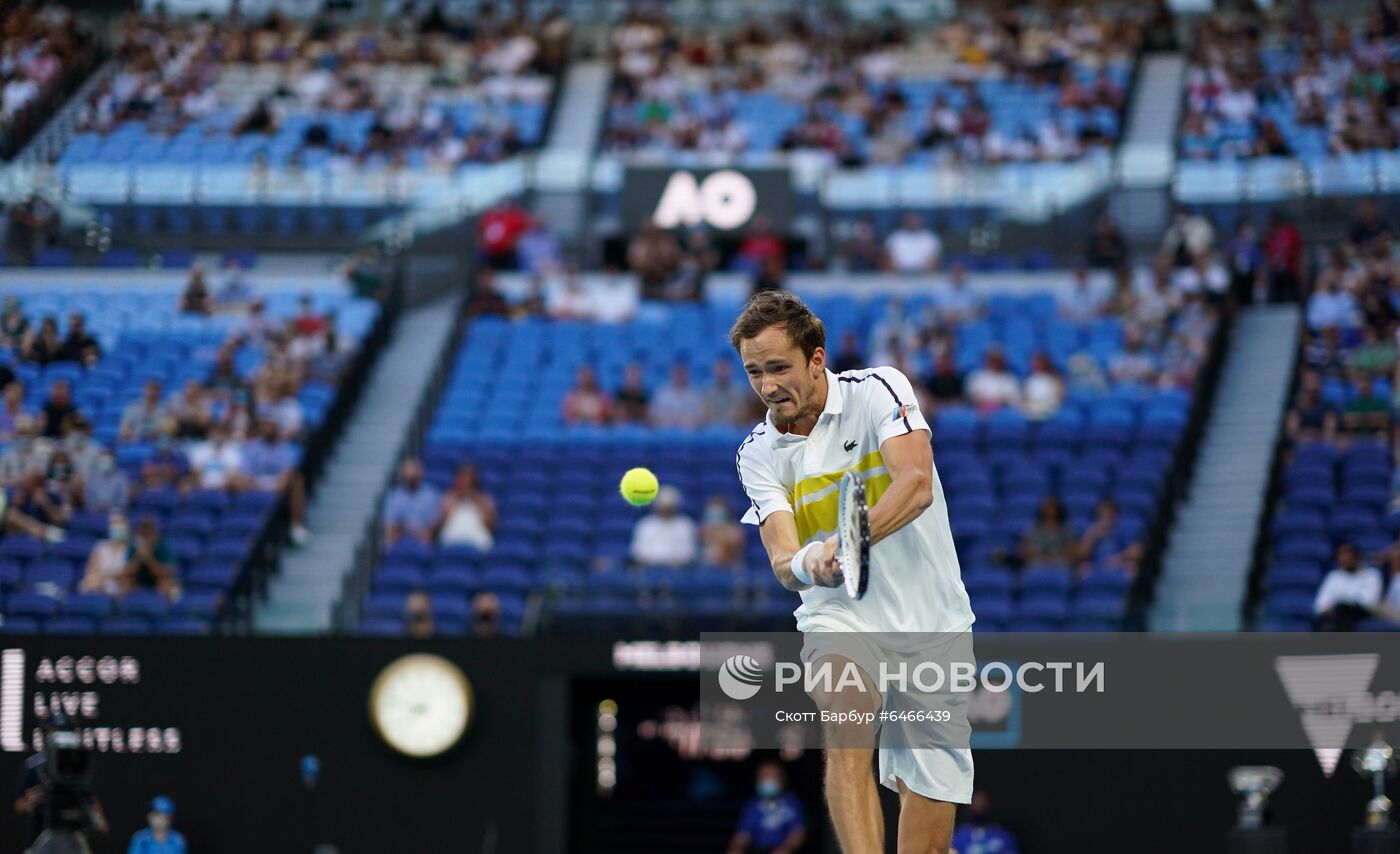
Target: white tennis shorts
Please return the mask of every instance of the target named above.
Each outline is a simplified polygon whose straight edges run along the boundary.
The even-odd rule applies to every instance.
[[[969,748],[948,747],[920,748],[906,747],[907,739],[899,736],[894,725],[880,725],[879,737],[881,746],[878,751],[878,782],[888,788],[898,792],[900,782],[916,793],[932,799],[961,804],[970,804],[974,785],[973,755]],[[850,659],[874,681],[881,661],[891,661],[902,654],[886,651],[876,641],[877,635],[856,633],[834,621],[828,627],[819,616],[804,634],[802,656],[804,663],[812,663],[828,655],[839,655]],[[882,698],[883,703],[888,704],[888,698]]]

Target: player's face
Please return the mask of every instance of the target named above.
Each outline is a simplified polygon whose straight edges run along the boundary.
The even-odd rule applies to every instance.
[[[750,384],[766,405],[776,425],[788,425],[796,421],[813,406],[817,380],[825,371],[823,350],[818,348],[809,361],[781,327],[773,326],[740,343],[740,352]]]

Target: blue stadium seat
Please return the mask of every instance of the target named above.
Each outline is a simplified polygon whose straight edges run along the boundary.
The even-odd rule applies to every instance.
[[[405,609],[406,594],[398,593],[380,593],[374,595],[367,600],[364,607],[364,615],[366,619],[387,617],[401,619]]]
[[[142,617],[128,616],[120,616],[103,620],[98,626],[98,633],[106,635],[127,635],[131,636],[151,634],[152,622]]]
[[[171,616],[158,621],[154,625],[156,634],[171,636],[204,636],[212,633],[212,626],[208,620],[194,616]]]
[[[66,597],[62,604],[62,612],[64,616],[94,619],[100,619],[111,615],[114,610],[113,600],[105,594],[93,593],[80,593]]]
[[[171,605],[170,614],[172,618],[196,618],[202,621],[211,621],[217,618],[222,610],[224,597],[221,592],[213,590],[185,591],[182,596]]]
[[[59,635],[87,635],[94,634],[96,630],[96,623],[90,618],[78,616],[60,616],[47,620],[43,625],[44,634]]]
[[[398,637],[404,635],[405,631],[404,623],[402,617],[375,616],[362,620],[355,630],[358,635],[368,637]]]
[[[119,616],[124,617],[137,617],[150,619],[161,618],[170,611],[170,600],[164,595],[153,590],[133,590],[116,601],[116,609]]]
[[[1054,595],[1062,597],[1067,594],[1073,585],[1073,581],[1070,571],[1067,567],[1041,566],[1028,568],[1021,576],[1021,589],[1023,596]]]
[[[1313,606],[1314,598],[1313,593],[1290,590],[1282,590],[1269,593],[1267,601],[1267,610],[1270,617],[1289,619],[1311,619],[1314,614]]]
[[[53,616],[57,613],[59,604],[57,599],[51,596],[35,593],[22,591],[13,594],[5,600],[5,614],[9,617],[47,618]]]
[[[239,573],[239,566],[229,561],[215,559],[207,562],[202,562],[192,568],[185,577],[185,586],[188,591],[230,591],[236,585]]]
[[[385,593],[400,592],[407,592],[424,587],[427,582],[427,575],[422,569],[415,565],[396,564],[392,565],[386,564],[373,576],[373,585],[376,591]]]

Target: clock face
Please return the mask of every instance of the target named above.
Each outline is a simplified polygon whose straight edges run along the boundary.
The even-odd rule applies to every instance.
[[[451,748],[460,740],[470,721],[473,703],[470,685],[462,671],[446,659],[431,654],[412,654],[390,663],[375,680],[370,694],[370,714],[377,731],[388,745],[407,756],[422,758],[440,755]]]

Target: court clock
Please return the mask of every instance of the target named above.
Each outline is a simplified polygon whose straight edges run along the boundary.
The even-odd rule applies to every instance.
[[[388,664],[375,679],[370,691],[369,712],[376,731],[388,746],[405,756],[421,759],[439,756],[451,749],[460,741],[471,721],[474,709],[474,699],[470,683],[459,667],[441,656],[421,653],[403,656]]]

